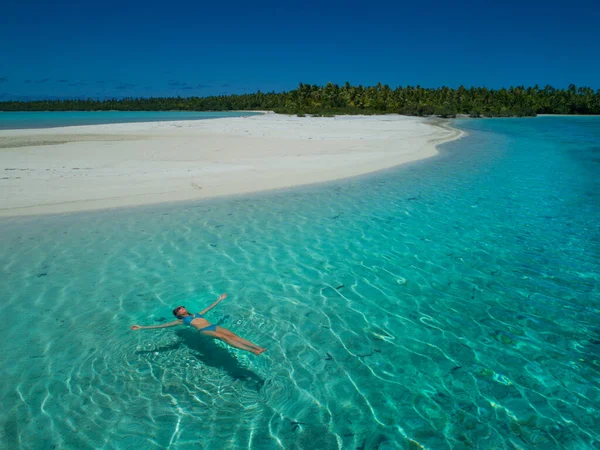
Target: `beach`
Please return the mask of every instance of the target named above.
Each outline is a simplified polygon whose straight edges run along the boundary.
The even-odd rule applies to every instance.
[[[1,195],[0,216],[14,216],[72,212],[167,202],[192,200],[262,191],[336,180],[368,173],[437,155],[436,145],[459,138],[462,133],[433,120],[395,115],[375,116],[300,117],[265,113],[259,116],[193,121],[153,122],[0,131],[0,191]]]
[[[193,447],[249,449],[378,449],[527,448],[586,449],[600,441],[598,330],[600,186],[600,119],[544,117],[539,119],[457,120],[450,123],[468,136],[440,147],[444,155],[345,180],[219,198],[70,213],[0,218],[1,308],[8,320],[0,340],[0,448],[129,448],[186,450]],[[276,153],[313,140],[320,125],[331,141],[328,157],[335,169],[343,166],[353,152],[336,141],[361,142],[374,153],[391,147],[390,136],[419,131],[435,134],[435,128],[394,117],[307,120],[276,116],[235,121],[203,120],[211,142],[221,134],[226,149],[247,142],[249,164],[259,165],[253,145],[270,139],[237,137],[232,130],[268,133],[274,144],[262,148],[264,159],[274,166]],[[168,144],[185,169],[194,167],[180,151],[188,138],[202,148],[202,132],[183,132],[181,140],[164,131],[174,127],[164,123],[149,137],[141,131],[154,125],[122,125],[121,142],[112,124],[101,141],[96,126],[93,141],[0,150],[24,153],[20,165],[33,155],[88,146],[95,150],[78,159],[74,153],[65,169],[93,167],[97,178],[119,170],[122,178],[105,176],[126,186],[128,174],[160,169],[169,155],[159,144]],[[202,335],[189,326],[133,331],[130,325],[161,326],[173,321],[172,309],[181,305],[197,312],[209,306],[224,292],[229,297],[206,315],[208,321],[269,350],[257,357]],[[48,139],[46,132],[22,132],[29,139]],[[102,167],[102,156],[111,151],[113,166]],[[226,162],[227,150],[215,149],[215,158]],[[67,128],[53,137],[57,141],[73,133]],[[118,159],[111,145],[129,151]],[[158,172],[153,183],[164,188]],[[22,309],[36,311],[35,320]]]

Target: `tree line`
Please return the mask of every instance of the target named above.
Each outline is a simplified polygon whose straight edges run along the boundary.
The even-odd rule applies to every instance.
[[[397,113],[406,115],[452,117],[462,113],[473,117],[487,117],[534,116],[538,114],[600,114],[600,89],[595,91],[588,87],[577,87],[572,84],[566,89],[556,89],[550,86],[517,87],[490,89],[484,87],[424,88],[417,86],[398,87],[394,89],[380,83],[374,86],[354,86],[347,82],[343,85],[331,83],[321,86],[300,83],[296,89],[279,93],[264,93],[260,91],[251,94],[192,97],[96,99],[78,99],[0,102],[0,111],[166,111],[170,110],[189,111],[271,110],[280,113],[305,115],[304,114],[331,116],[337,114],[378,114]]]

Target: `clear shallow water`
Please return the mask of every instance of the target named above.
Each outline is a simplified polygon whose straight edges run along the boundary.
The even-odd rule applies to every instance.
[[[22,112],[0,112],[0,129],[26,129],[60,127],[86,125],[122,123],[168,121],[195,120],[247,116],[261,114],[249,112],[200,112],[166,111],[70,111]]]
[[[0,337],[0,448],[187,449],[201,444],[203,448],[367,449],[470,448],[600,448],[599,192],[600,126],[599,118],[537,118],[457,122],[472,134],[466,139],[443,146],[442,156],[373,175],[331,184],[224,200],[1,221],[1,278],[3,325]],[[198,311],[225,291],[230,296],[208,317],[270,350],[259,358],[226,348],[186,328],[133,332],[127,329],[132,323],[155,324],[171,319],[171,309],[181,303]]]

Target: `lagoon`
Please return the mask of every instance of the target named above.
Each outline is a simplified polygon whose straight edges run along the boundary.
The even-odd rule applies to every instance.
[[[154,122],[165,121],[196,120],[232,117],[241,117],[261,114],[254,112],[232,112],[228,111],[218,112],[196,112],[174,111],[55,111],[33,112],[0,112],[0,130],[17,129],[33,129],[90,125],[124,123]]]
[[[91,212],[0,219],[2,313],[5,320],[0,339],[0,424],[0,448],[188,448],[195,445],[217,448],[376,448],[597,448],[600,441],[600,308],[600,198],[600,118],[541,117],[536,119],[458,120],[453,123],[470,134],[467,138],[441,146],[441,155],[372,174],[324,184],[229,198]],[[132,332],[128,328],[132,323],[158,324],[171,319],[171,309],[182,304],[199,311],[224,291],[230,296],[211,313],[210,319],[269,349],[261,358],[244,354],[202,338],[188,328]]]

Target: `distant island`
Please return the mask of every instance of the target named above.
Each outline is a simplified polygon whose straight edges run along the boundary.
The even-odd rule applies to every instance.
[[[556,89],[550,86],[516,87],[493,89],[461,86],[456,89],[442,87],[433,89],[416,86],[398,87],[394,89],[380,83],[374,86],[354,86],[347,82],[343,86],[332,83],[322,86],[300,83],[297,89],[279,93],[264,93],[260,91],[250,94],[194,97],[96,99],[78,99],[0,102],[0,111],[105,111],[109,110],[126,111],[199,111],[266,110],[287,114],[322,116],[368,114],[387,114],[394,113],[412,116],[437,116],[445,118],[452,118],[458,115],[467,115],[471,117],[525,117],[540,114],[576,114],[581,115],[600,114],[600,89],[595,91],[588,87],[577,87],[572,84],[566,89]]]

